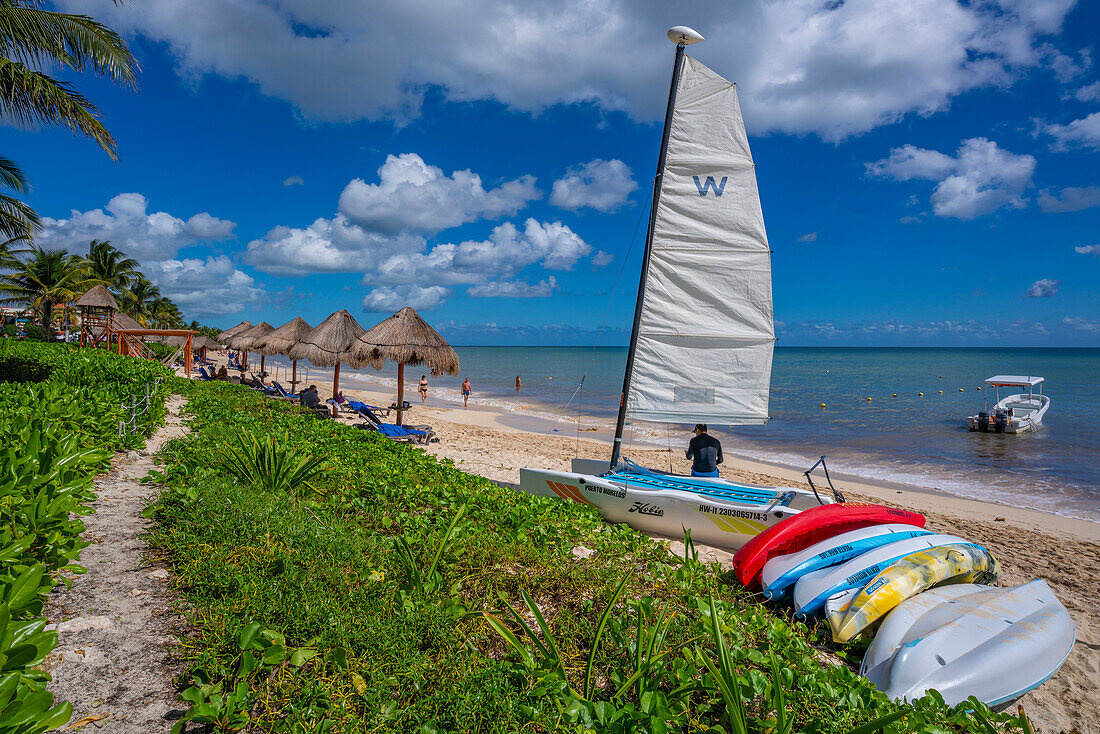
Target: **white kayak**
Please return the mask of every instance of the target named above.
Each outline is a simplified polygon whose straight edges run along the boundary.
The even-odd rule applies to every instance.
[[[913,525],[896,523],[865,527],[843,533],[814,544],[800,551],[771,558],[764,565],[761,575],[762,590],[765,597],[774,600],[789,592],[798,579],[808,573],[843,563],[884,545],[918,536],[931,535],[932,532]]]
[[[1011,589],[969,584],[940,587],[917,595],[897,606],[884,620],[864,658],[861,673],[893,700],[914,700],[935,688],[949,705],[955,705],[973,696],[993,707],[1004,704],[1043,684],[1060,668],[1075,643],[1075,627],[1071,617],[1043,580],[1037,580]]]
[[[837,566],[822,569],[803,575],[795,584],[793,598],[796,613],[804,617],[821,612],[829,596],[849,590],[862,588],[868,581],[900,559],[914,552],[949,544],[969,544],[967,540],[957,536],[938,534],[930,534],[893,542],[870,551]]]

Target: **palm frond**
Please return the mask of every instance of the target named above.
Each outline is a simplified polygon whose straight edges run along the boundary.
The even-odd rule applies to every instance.
[[[0,194],[0,236],[9,239],[27,239],[36,231],[41,228],[41,222],[37,213],[28,205],[11,197]]]
[[[28,127],[41,123],[64,125],[74,132],[82,133],[93,139],[113,159],[117,160],[116,141],[99,119],[99,112],[93,103],[78,92],[70,85],[53,79],[20,63],[0,57],[0,116],[19,126]]]
[[[29,182],[22,170],[14,161],[0,155],[0,184],[1,184],[19,193],[25,193],[29,191],[31,187]]]
[[[135,83],[138,64],[119,34],[88,16],[55,12],[41,9],[33,5],[13,3],[0,6],[0,54],[36,68],[55,64],[77,71],[90,70],[115,82],[131,84]]]

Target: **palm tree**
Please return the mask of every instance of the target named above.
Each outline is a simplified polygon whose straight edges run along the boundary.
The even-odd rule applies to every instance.
[[[182,314],[177,306],[170,298],[159,296],[149,301],[149,312],[152,319],[157,328],[174,328],[181,325],[182,321]]]
[[[41,317],[41,325],[48,335],[53,333],[50,328],[54,305],[69,301],[97,283],[87,277],[82,258],[69,254],[64,250],[42,250],[36,248],[9,273],[0,274],[0,303],[24,305],[36,309]]]
[[[147,325],[151,315],[150,304],[154,299],[160,297],[159,289],[143,275],[138,274],[129,287],[122,295],[120,306],[121,310],[143,325]]]
[[[10,238],[0,242],[0,271],[7,271],[19,266],[21,257],[31,252],[30,243],[29,239],[24,236]]]
[[[17,126],[24,127],[59,124],[91,138],[113,158],[117,158],[115,141],[101,121],[98,109],[69,83],[55,80],[41,69],[79,72],[89,71],[117,83],[134,84],[139,66],[123,40],[117,33],[85,15],[62,13],[41,9],[41,0],[0,0],[0,117]]]
[[[85,264],[92,278],[102,281],[120,293],[124,293],[135,278],[141,274],[139,263],[116,248],[107,240],[92,240],[90,244],[88,254],[84,259]]]
[[[0,194],[0,236],[9,240],[28,237],[41,226],[39,218],[32,208],[12,197],[5,194]],[[10,159],[0,156],[0,186],[18,193],[25,193],[30,190],[29,182],[20,168]],[[0,100],[0,110],[4,103]]]

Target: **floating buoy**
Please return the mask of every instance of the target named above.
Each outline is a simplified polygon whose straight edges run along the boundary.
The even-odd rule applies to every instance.
[[[821,403],[820,406],[821,409],[825,409],[826,408],[826,404],[825,403]]]
[[[870,397],[868,397],[866,398],[867,402],[871,402],[872,400],[872,398]]]
[[[943,376],[941,375],[940,374],[939,379],[943,379]]]
[[[939,390],[938,393],[942,395],[943,394],[943,390]]]
[[[958,392],[964,392],[964,389],[963,388],[959,388]]]
[[[895,398],[899,395],[896,393],[894,393],[894,396]]]
[[[977,387],[977,391],[981,391],[982,389],[982,387]]]
[[[924,393],[923,392],[919,392],[918,395],[919,397],[923,397],[924,395]]]

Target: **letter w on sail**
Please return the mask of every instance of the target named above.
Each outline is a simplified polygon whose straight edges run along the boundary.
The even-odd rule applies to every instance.
[[[706,197],[708,190],[712,190],[717,197],[722,197],[728,177],[722,177],[720,182],[716,182],[713,176],[707,176],[705,180],[701,182],[699,176],[692,176],[700,196]]]

